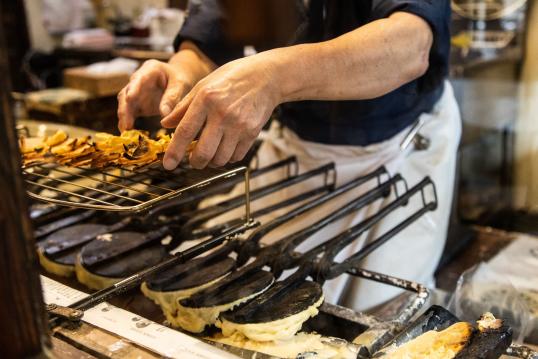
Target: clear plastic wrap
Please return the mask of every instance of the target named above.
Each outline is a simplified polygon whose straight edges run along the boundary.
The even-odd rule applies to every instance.
[[[514,342],[522,343],[524,339],[533,330],[533,325],[529,307],[519,291],[518,292],[507,277],[500,273],[491,269],[487,263],[481,263],[465,271],[459,279],[456,289],[449,302],[448,309],[462,320],[473,322],[485,312],[491,312],[498,318],[503,319],[513,330],[513,338]]]

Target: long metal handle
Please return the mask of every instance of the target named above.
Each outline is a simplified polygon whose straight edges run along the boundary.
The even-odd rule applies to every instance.
[[[251,214],[253,218],[258,218],[272,212],[306,200],[312,197],[320,195],[327,192],[333,188],[332,184],[328,185],[323,185],[310,191],[306,192],[269,206],[259,209]],[[202,238],[209,235],[215,235],[222,232],[228,228],[246,220],[243,218],[235,218],[231,220],[208,228],[199,228],[192,231],[192,238]]]
[[[334,278],[345,272],[356,265],[369,254],[383,244],[414,222],[424,214],[437,208],[437,197],[433,183],[428,176],[399,197],[383,208],[379,212],[331,240],[333,244],[325,253],[320,262],[320,269],[318,276],[320,281]],[[423,203],[422,207],[383,235],[375,240],[369,243],[356,253],[341,263],[334,264],[333,261],[337,254],[359,236],[377,224],[389,214],[398,208],[407,205],[410,198],[420,192],[421,194]],[[434,197],[432,201],[426,201],[424,190],[427,185],[432,185]]]
[[[176,265],[183,263],[219,246],[234,236],[240,234],[256,225],[255,221],[248,224],[242,224],[219,236],[207,240],[184,251],[176,253],[175,255],[159,264],[139,272],[109,287],[96,292],[70,305],[70,308],[81,310],[86,310],[98,304],[114,297],[138,286],[146,279],[150,276],[155,275]],[[48,322],[52,326],[59,325],[59,318],[55,317]]]
[[[297,254],[293,252],[300,244],[313,234],[329,224],[346,216],[351,213],[359,210],[374,201],[390,194],[390,188],[396,185],[397,182],[401,180],[401,176],[397,175],[379,185],[375,188],[356,198],[334,212],[312,225],[294,234],[280,242],[275,244],[280,247],[280,255],[275,260],[271,266],[276,276],[279,276],[284,269],[290,268],[295,266],[297,261]],[[327,246],[323,243],[298,256],[303,262],[308,258],[312,258],[318,253]]]
[[[381,167],[376,170],[364,176],[356,178],[337,188],[333,191],[310,202],[298,208],[292,210],[282,216],[259,227],[249,236],[248,240],[255,243],[259,242],[265,235],[277,227],[310,210],[318,207],[326,203],[330,200],[373,179],[377,179],[379,184],[383,175],[388,176],[388,173],[384,167]]]
[[[245,203],[245,196],[242,194],[222,202],[214,206],[202,209],[184,225],[182,231],[184,236],[189,237],[193,230],[205,222],[218,216],[225,213],[230,210],[238,207]],[[321,175],[327,176],[327,172],[334,171],[334,163],[329,163],[308,172],[282,180],[250,192],[250,201],[258,199],[311,178]]]
[[[146,222],[150,222],[155,218],[166,210],[183,207],[200,200],[227,190],[240,183],[245,179],[239,176],[235,176],[228,179],[223,183],[214,185],[192,193],[188,193],[182,197],[168,201],[155,208],[149,210],[145,216],[147,218]],[[261,168],[249,171],[249,177],[254,178],[259,176],[279,169],[283,167],[290,167],[297,163],[297,159],[294,155],[285,159]]]

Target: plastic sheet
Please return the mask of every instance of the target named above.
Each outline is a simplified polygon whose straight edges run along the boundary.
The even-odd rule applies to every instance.
[[[473,322],[485,312],[491,312],[498,318],[502,319],[513,329],[515,342],[522,343],[524,338],[529,334],[532,329],[531,319],[529,315],[529,307],[507,277],[498,272],[491,269],[490,265],[482,263],[471,268],[462,274],[458,281],[457,287],[449,302],[448,309],[462,320]]]

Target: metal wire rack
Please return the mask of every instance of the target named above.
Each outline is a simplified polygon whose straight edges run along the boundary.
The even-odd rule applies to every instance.
[[[150,209],[162,201],[174,199],[184,195],[190,191],[195,191],[241,175],[244,177],[245,195],[245,214],[246,222],[250,221],[250,205],[249,172],[248,168],[243,166],[232,169],[212,169],[196,170],[183,166],[171,172],[163,169],[159,162],[147,166],[135,169],[118,168],[96,169],[66,166],[55,164],[36,164],[22,169],[23,175],[26,182],[28,195],[34,199],[59,205],[87,209],[137,213]]]

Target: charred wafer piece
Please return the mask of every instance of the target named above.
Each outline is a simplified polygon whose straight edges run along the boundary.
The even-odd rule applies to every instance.
[[[384,207],[377,213],[368,218],[310,251],[316,253],[323,249],[324,253],[320,260],[307,260],[302,263],[294,274],[282,281],[275,284],[268,290],[248,303],[234,311],[230,311],[222,314],[220,325],[224,335],[231,335],[237,332],[252,340],[260,341],[289,339],[295,335],[305,321],[316,314],[323,300],[322,284],[327,280],[335,278],[355,266],[370,253],[393,237],[425,213],[435,209],[437,205],[437,199],[427,203],[423,192],[425,186],[434,184],[427,178]],[[362,234],[369,230],[381,220],[396,209],[407,204],[410,197],[419,192],[423,195],[423,206],[407,218],[378,238],[341,263],[333,263],[334,259],[339,252]],[[290,307],[288,298],[296,298],[297,305]],[[304,258],[312,257],[309,252]],[[313,281],[307,281],[308,276]]]
[[[289,237],[263,249],[255,261],[232,273],[217,283],[190,297],[177,301],[176,319],[170,322],[185,330],[197,333],[202,332],[206,326],[216,324],[220,313],[227,311],[256,297],[268,288],[266,284],[275,280],[273,273],[262,270],[264,266],[271,263],[284,252],[283,248],[289,249],[299,244],[321,228],[379,198],[385,195],[387,190],[396,179],[391,179],[380,185],[377,189],[355,199],[342,208],[332,213],[313,225]],[[328,194],[310,202],[300,208],[295,209],[255,230],[244,243],[248,244],[257,243],[265,233],[309,210],[317,207],[333,198],[346,192],[386,171],[381,171],[371,175],[356,179]],[[258,250],[251,246],[240,252],[245,256],[253,255]],[[260,283],[253,282],[256,278]],[[221,295],[225,292],[226,296]]]
[[[161,243],[162,239],[174,231],[168,225],[160,229],[145,234],[137,232],[120,232],[103,235],[83,246],[77,257],[75,268],[77,280],[91,289],[100,289],[108,287],[131,275],[161,262],[171,256],[168,252],[168,247]]]

